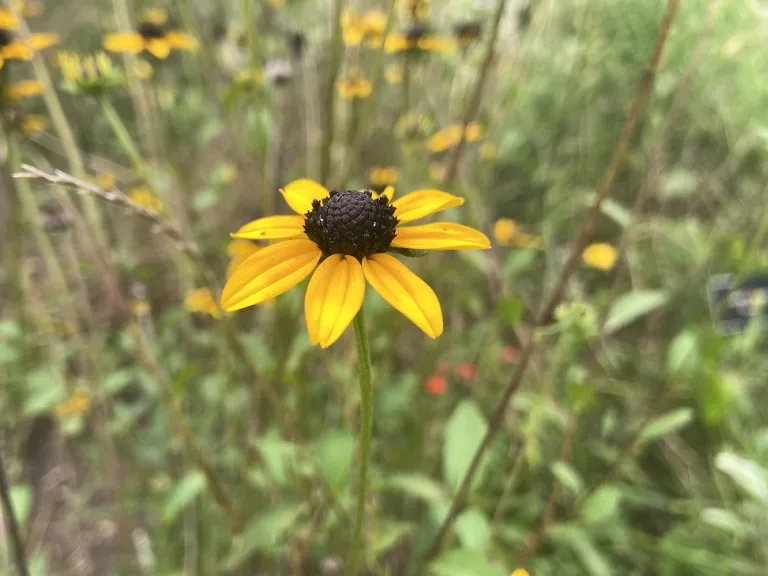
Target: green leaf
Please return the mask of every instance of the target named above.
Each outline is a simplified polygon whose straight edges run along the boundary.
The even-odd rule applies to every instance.
[[[667,373],[671,376],[683,373],[688,373],[695,368],[698,363],[699,358],[698,349],[698,337],[696,333],[688,330],[679,333],[671,343],[668,348],[667,359]]]
[[[726,376],[719,371],[713,370],[703,376],[696,391],[696,395],[698,411],[701,420],[708,426],[715,426],[721,423],[725,416],[731,404],[731,387]]]
[[[514,295],[504,298],[499,302],[497,312],[497,317],[502,318],[509,326],[514,326],[521,322],[525,309],[525,304],[521,297]]]
[[[585,500],[581,508],[580,519],[587,524],[599,524],[611,519],[618,515],[621,498],[621,493],[618,487],[608,484],[601,487]]]
[[[571,549],[577,557],[583,567],[590,576],[611,576],[613,573],[611,566],[595,546],[587,533],[580,528],[574,525],[555,525],[550,528],[549,533],[550,538],[556,543],[564,545]]]
[[[106,378],[104,384],[105,389],[112,395],[116,394],[122,390],[126,386],[132,382],[134,375],[131,370],[120,370],[110,373]]]
[[[562,461],[558,461],[552,464],[551,469],[553,474],[561,484],[577,495],[583,488],[583,480],[577,471],[567,463]]]
[[[352,457],[355,445],[355,440],[352,434],[347,431],[336,430],[325,434],[313,445],[312,450],[321,473],[335,495],[339,498],[349,485],[350,481]]]
[[[490,522],[482,511],[476,508],[470,508],[461,513],[456,520],[455,529],[463,548],[468,549],[482,551],[486,549],[490,540],[491,532]]]
[[[729,452],[720,452],[715,459],[715,465],[717,469],[730,477],[732,481],[751,497],[764,503],[768,503],[768,471],[754,461],[750,460]]]
[[[66,396],[66,392],[62,383],[52,368],[41,368],[28,374],[26,384],[27,396],[25,400],[24,413],[29,416],[47,412],[58,402],[64,400]]]
[[[665,435],[675,432],[689,424],[693,419],[693,410],[689,408],[680,408],[669,412],[655,419],[646,425],[640,436],[640,442],[648,442]]]
[[[163,522],[168,523],[173,521],[183,509],[193,501],[205,490],[207,483],[206,479],[202,472],[198,471],[194,471],[187,474],[171,491],[165,502],[163,514]]]
[[[667,174],[663,175],[660,188],[660,198],[667,200],[686,197],[693,193],[698,188],[698,179],[694,172],[683,168],[679,168]]]
[[[14,511],[15,517],[19,525],[23,526],[26,522],[30,513],[33,501],[33,493],[31,487],[27,485],[14,485],[10,487],[10,498],[12,507]]]
[[[428,502],[445,501],[447,497],[441,485],[434,480],[424,475],[404,473],[394,475],[388,478],[383,484],[381,490],[388,490],[398,491],[415,498]]]
[[[476,550],[454,549],[441,554],[430,566],[430,574],[434,576],[509,576],[509,570],[497,563],[491,563],[482,552]]]
[[[273,431],[268,434],[257,439],[255,444],[261,456],[265,467],[274,481],[279,485],[285,484],[287,478],[287,473],[289,468],[296,463],[298,454],[296,445],[286,441]]]
[[[464,400],[457,406],[445,427],[443,450],[443,465],[445,481],[453,494],[457,491],[477,449],[486,433],[487,425],[485,418],[476,403],[471,400]],[[473,489],[481,480],[482,474],[479,470],[473,481]],[[487,457],[484,462],[488,462]]]
[[[700,515],[702,521],[712,526],[733,534],[739,536],[747,532],[747,527],[737,515],[727,510],[716,508],[705,508]]]
[[[260,552],[267,554],[276,555],[280,553],[280,546],[284,537],[296,524],[305,511],[307,505],[292,503],[275,507],[266,513],[252,519],[249,523],[241,536],[235,539],[232,552],[224,561],[225,569],[232,570],[237,569],[255,553]]]
[[[639,319],[654,310],[663,306],[667,303],[668,297],[666,293],[662,291],[646,290],[648,291],[636,291],[625,294],[617,300],[611,309],[605,325],[605,332],[608,334],[615,332]]]

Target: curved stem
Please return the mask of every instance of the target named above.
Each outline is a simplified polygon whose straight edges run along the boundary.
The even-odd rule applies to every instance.
[[[10,489],[1,455],[0,458],[0,498],[5,517],[13,547],[14,558],[19,576],[28,576],[29,573],[24,549],[24,545],[16,516],[12,504],[10,496]]]
[[[134,168],[140,175],[144,176],[144,160],[128,130],[117,112],[109,100],[105,97],[100,99],[100,101],[103,111],[115,135],[119,141],[121,146],[129,157]]]
[[[369,348],[363,308],[362,307],[353,321],[357,350],[361,399],[361,427],[359,479],[357,506],[352,542],[346,572],[346,576],[353,576],[357,574],[360,555],[363,548],[362,541],[367,484],[367,480],[371,446],[373,414],[373,405],[371,375],[371,366]]]

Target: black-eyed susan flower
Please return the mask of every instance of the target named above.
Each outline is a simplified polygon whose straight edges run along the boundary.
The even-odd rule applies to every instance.
[[[437,153],[450,149],[458,144],[462,137],[462,125],[453,123],[431,136],[427,142],[427,146],[430,151]],[[473,121],[466,125],[463,131],[465,141],[470,143],[479,140],[483,137],[483,131],[481,125],[477,122]]]
[[[164,206],[162,201],[150,192],[148,188],[142,186],[132,189],[129,193],[129,198],[135,205],[143,209],[159,213],[163,213]]]
[[[417,21],[424,21],[429,18],[431,11],[431,0],[403,0],[403,6],[408,16]]]
[[[500,218],[495,222],[493,232],[494,239],[501,245],[506,246],[512,246],[520,248],[535,249],[542,249],[544,246],[544,241],[542,237],[529,234],[521,231],[517,223],[513,219],[505,218]]]
[[[404,71],[402,66],[398,65],[388,65],[385,69],[384,73],[384,77],[387,83],[392,85],[396,85],[402,83]]]
[[[342,36],[344,43],[348,46],[358,46],[364,41],[369,45],[373,47],[377,47],[381,45],[382,38],[385,31],[387,18],[384,12],[376,10],[366,12],[361,14],[350,10],[345,10],[342,16]]]
[[[465,47],[469,46],[480,38],[482,33],[482,23],[478,21],[468,21],[454,26],[454,34],[459,43],[460,44]]]
[[[6,60],[12,59],[19,60],[30,60],[36,51],[44,49],[54,45],[58,42],[58,35],[54,34],[44,33],[32,34],[23,39],[17,37],[14,31],[17,23],[9,20],[4,16],[2,11],[0,11],[0,68],[2,68]],[[8,24],[12,27],[5,27],[1,24]]]
[[[374,167],[369,170],[367,175],[368,181],[374,188],[383,189],[387,186],[396,184],[399,178],[399,172],[397,168],[393,166],[386,166],[384,167]]]
[[[390,304],[433,339],[443,332],[443,319],[439,301],[433,290],[396,258],[386,252],[401,250],[441,250],[488,249],[491,243],[485,235],[467,226],[446,222],[409,226],[404,225],[449,208],[463,204],[463,199],[448,193],[433,189],[417,190],[392,202],[393,189],[389,188],[379,196],[365,190],[329,191],[312,180],[302,179],[293,182],[280,191],[296,215],[265,217],[246,224],[232,237],[253,240],[282,240],[257,252],[235,269],[223,290],[222,307],[228,311],[234,311],[270,300],[295,286],[315,271],[308,285],[305,297],[305,315],[310,341],[324,348],[334,344],[362,307],[366,281]]]
[[[521,568],[517,568],[512,572],[511,576],[530,576],[529,572],[526,570]]]
[[[147,51],[158,59],[166,59],[172,50],[195,51],[198,46],[197,40],[185,32],[171,29],[167,23],[167,15],[164,10],[155,8],[145,11],[136,29],[128,32],[110,34],[105,37],[103,43],[104,48],[109,51],[138,54],[143,51]]]
[[[372,94],[372,87],[371,83],[363,74],[361,70],[356,68],[350,71],[345,77],[338,80],[336,86],[338,92],[341,97],[347,99],[361,99],[366,98]]]
[[[43,91],[43,85],[39,82],[35,80],[24,80],[12,84],[6,87],[4,94],[4,98],[6,102],[13,103],[25,98],[40,95]]]
[[[582,260],[588,266],[603,271],[611,270],[614,266],[618,257],[616,249],[611,245],[607,243],[593,243],[586,247],[582,254]]]
[[[216,319],[221,318],[221,313],[217,305],[210,289],[204,287],[188,291],[185,297],[185,306],[188,311],[199,314],[204,314],[209,315]]]
[[[121,85],[123,79],[120,71],[113,67],[112,62],[108,55],[103,52],[83,56],[74,52],[62,51],[57,54],[58,63],[64,76],[63,90],[72,94],[86,94],[98,96],[107,90]]]
[[[385,51],[389,53],[406,53],[413,54],[421,52],[448,53],[454,51],[456,47],[456,41],[452,38],[431,34],[429,28],[421,25],[418,25],[401,32],[394,32],[388,35],[385,40]]]

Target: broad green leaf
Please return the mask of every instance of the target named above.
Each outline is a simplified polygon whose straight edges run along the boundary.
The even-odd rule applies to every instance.
[[[434,480],[424,475],[404,473],[394,475],[385,480],[381,488],[383,490],[392,490],[401,492],[405,494],[428,502],[443,501],[447,499],[445,492],[442,486]]]
[[[199,471],[194,471],[187,474],[171,491],[165,502],[163,514],[163,521],[167,523],[173,521],[182,510],[193,501],[205,490],[207,483],[206,479],[203,473]]]
[[[561,524],[552,526],[549,531],[550,538],[557,544],[561,544],[570,548],[574,553],[583,567],[590,576],[610,576],[614,573],[607,560],[595,546],[587,533],[582,529],[574,525],[563,525]]]
[[[255,553],[260,552],[274,556],[281,553],[281,545],[284,537],[296,524],[300,517],[305,511],[307,505],[293,503],[274,507],[265,513],[252,519],[247,526],[242,535],[236,538],[233,544],[233,552],[224,560],[224,567],[228,570],[233,570],[239,567]]]
[[[482,511],[476,508],[470,508],[461,513],[456,520],[455,529],[463,548],[468,549],[482,551],[486,549],[490,539],[490,522]]]
[[[668,348],[667,359],[667,373],[672,376],[682,373],[689,373],[698,363],[699,358],[698,347],[698,335],[690,330],[686,330],[679,333],[671,343]]]
[[[583,486],[583,480],[577,471],[567,463],[562,461],[557,461],[551,465],[551,471],[560,483],[572,492],[576,494],[582,490]]]
[[[457,406],[445,427],[443,450],[443,465],[445,481],[451,492],[455,493],[469,467],[473,457],[487,430],[487,423],[482,413],[476,403],[470,400],[464,400]],[[473,481],[473,488],[480,482],[482,474],[479,470]],[[487,457],[483,461],[488,462]]]
[[[519,296],[511,295],[501,300],[498,305],[497,310],[497,317],[501,318],[510,326],[515,326],[522,320],[525,309],[525,303]]]
[[[664,291],[647,290],[645,291],[636,291],[625,294],[618,299],[612,307],[607,319],[605,326],[605,330],[606,334],[613,333],[630,324],[649,313],[665,305],[668,299],[667,295]]]
[[[272,478],[279,485],[285,483],[288,469],[296,462],[297,454],[297,448],[295,444],[286,441],[281,438],[275,432],[270,433],[257,439],[255,444],[262,457],[264,465]]]
[[[491,562],[482,552],[474,550],[454,549],[441,554],[429,567],[431,576],[509,576],[509,571],[500,564]]]
[[[323,436],[313,445],[312,450],[321,473],[336,497],[340,497],[349,485],[350,481],[352,460],[355,444],[355,439],[351,433],[341,430],[336,430],[327,433]]]
[[[768,471],[757,463],[753,461],[729,452],[720,452],[715,459],[715,465],[718,470],[729,476],[734,483],[735,483],[751,497],[764,503],[768,503]]]
[[[621,498],[621,493],[617,486],[607,484],[597,490],[585,500],[581,508],[580,515],[580,519],[587,524],[597,524],[605,522],[618,515]]]
[[[689,408],[680,408],[669,412],[655,419],[646,425],[641,433],[640,438],[640,442],[648,442],[660,437],[677,431],[688,425],[693,419],[693,410]]]

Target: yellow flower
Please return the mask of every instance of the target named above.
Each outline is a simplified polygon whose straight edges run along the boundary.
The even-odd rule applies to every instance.
[[[57,403],[53,408],[54,416],[59,419],[64,419],[73,417],[86,415],[90,412],[92,403],[90,392],[86,389],[79,389],[75,391],[66,399]]]
[[[431,11],[431,4],[430,0],[404,0],[403,5],[408,15],[413,19],[419,21],[424,21],[428,19]]]
[[[515,569],[512,573],[511,576],[530,576],[529,572],[526,570],[521,568],[517,568],[519,569]]]
[[[480,155],[483,159],[488,160],[493,160],[499,157],[499,153],[498,148],[495,144],[491,143],[486,143],[481,146],[480,151]]]
[[[471,121],[466,127],[464,137],[467,142],[474,142],[482,139],[483,135],[482,127],[477,121]]]
[[[159,213],[163,213],[164,207],[162,201],[151,193],[147,188],[142,186],[142,187],[131,189],[129,196],[132,202],[143,209]]]
[[[144,299],[135,299],[131,301],[131,309],[134,315],[138,317],[141,317],[149,315],[151,311],[151,307],[148,301]]]
[[[185,306],[190,312],[202,314],[207,314],[217,319],[221,317],[221,313],[216,303],[212,293],[209,288],[200,288],[198,289],[190,290],[185,297]]]
[[[6,100],[10,102],[15,102],[21,99],[41,94],[43,90],[43,85],[39,82],[35,80],[25,80],[12,84],[6,88],[5,95]]]
[[[377,10],[370,11],[362,14],[359,14],[351,10],[345,10],[342,16],[342,35],[344,42],[347,46],[359,46],[364,40],[370,45],[375,47],[380,46],[383,34],[386,28],[386,22],[387,18],[385,13]]]
[[[326,348],[338,339],[361,308],[367,282],[388,302],[433,339],[443,332],[443,319],[439,301],[432,289],[397,259],[386,253],[391,250],[439,250],[488,249],[491,243],[485,235],[469,227],[447,221],[413,226],[402,225],[464,203],[462,198],[434,189],[417,190],[395,201],[391,199],[394,191],[391,187],[375,198],[370,191],[330,191],[310,179],[300,179],[289,184],[280,191],[296,215],[265,217],[246,224],[232,237],[253,240],[283,240],[262,249],[237,267],[224,288],[221,302],[224,309],[231,312],[267,301],[291,289],[315,271],[308,285],[305,297],[305,318],[311,343]]]
[[[2,10],[0,10],[0,68],[3,67],[5,60],[9,59],[24,60],[30,60],[37,50],[41,50],[57,43],[59,38],[58,35],[45,33],[37,34],[32,34],[23,39],[19,39],[13,31],[17,24],[14,20],[9,20]],[[10,27],[6,27],[1,24],[7,24]]]
[[[437,153],[447,150],[457,145],[462,137],[462,129],[460,124],[453,123],[434,134],[427,142],[427,146],[430,151]],[[468,124],[464,130],[464,138],[466,142],[474,142],[482,138],[482,128],[479,123],[473,121]]]
[[[38,133],[43,131],[47,125],[48,120],[46,116],[35,114],[28,114],[23,116],[21,127],[23,133],[28,134]]]
[[[87,93],[98,96],[103,90],[118,86],[122,83],[122,74],[114,68],[111,60],[107,54],[103,52],[84,56],[73,52],[61,51],[57,55],[58,62],[65,80],[63,88],[68,92],[75,94],[80,93]]]
[[[517,233],[518,229],[517,224],[513,219],[505,218],[499,218],[494,225],[493,234],[494,239],[500,244],[505,245],[509,245]]]
[[[347,99],[360,99],[368,97],[372,92],[372,85],[363,75],[359,69],[354,69],[344,78],[337,81],[337,90],[341,97]]]
[[[234,270],[248,258],[260,250],[262,247],[248,240],[239,240],[235,239],[230,242],[227,248],[227,251],[230,261],[227,272],[227,277],[231,276]]]
[[[113,174],[104,172],[101,172],[96,176],[95,181],[99,187],[103,189],[108,191],[113,189],[115,185],[115,178]]]
[[[582,259],[587,266],[600,270],[605,271],[611,270],[615,265],[617,258],[617,251],[613,246],[607,243],[593,243],[586,247],[582,255]]]
[[[385,79],[388,83],[393,85],[402,83],[403,77],[403,70],[402,66],[396,65],[390,65],[386,67],[384,74]]]
[[[415,26],[403,32],[395,32],[387,36],[385,40],[385,52],[392,53],[410,51],[424,51],[440,53],[445,53],[452,52],[456,47],[456,41],[452,38],[430,35],[426,27],[420,26]]]
[[[159,59],[166,59],[173,49],[189,51],[195,51],[198,47],[198,43],[195,38],[181,31],[169,29],[167,25],[167,15],[161,9],[149,9],[144,14],[136,29],[131,31],[106,35],[103,44],[105,49],[112,52],[121,52],[137,54],[145,50]]]
[[[0,8],[0,30],[16,30],[18,26],[18,21],[15,15],[9,9]]]
[[[371,168],[368,172],[368,180],[370,184],[376,187],[383,187],[389,185],[393,185],[399,180],[399,171],[393,165],[388,167],[377,167]]]

